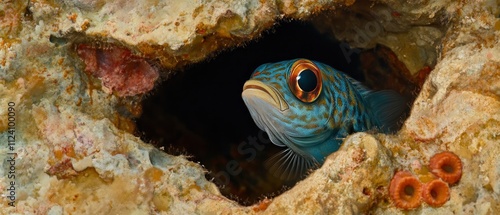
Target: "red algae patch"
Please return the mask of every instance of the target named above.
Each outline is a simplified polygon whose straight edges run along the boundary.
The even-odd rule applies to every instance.
[[[272,200],[270,200],[266,198],[266,199],[263,200],[253,206],[252,208],[254,212],[260,212],[265,211],[272,202]]]
[[[85,64],[85,72],[93,75],[102,80],[102,85],[105,90],[108,89],[112,92],[116,92],[117,96],[132,96],[145,93],[151,90],[159,76],[159,72],[144,59],[138,56],[133,54],[130,50],[115,46],[111,46],[100,48],[85,44],[79,44],[77,47],[77,54],[82,59]]]

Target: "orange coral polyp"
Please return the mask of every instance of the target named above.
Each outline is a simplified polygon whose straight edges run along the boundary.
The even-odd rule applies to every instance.
[[[435,154],[430,160],[429,166],[433,174],[440,178],[444,181],[452,185],[459,181],[462,175],[462,162],[458,156],[451,152],[440,152],[442,153]]]
[[[435,179],[430,182],[425,184],[424,185],[422,189],[422,197],[424,201],[428,204],[433,207],[437,207],[441,206],[447,202],[449,200],[450,196],[450,192],[449,187],[447,183],[443,181],[438,179]]]
[[[421,182],[415,177],[410,173],[406,171],[401,171],[396,173],[390,183],[389,192],[390,196],[394,203],[396,207],[404,209],[413,209],[419,207],[421,203],[421,198],[420,196],[422,188]]]

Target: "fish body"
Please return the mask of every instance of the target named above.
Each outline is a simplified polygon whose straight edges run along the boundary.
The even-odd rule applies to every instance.
[[[242,97],[254,121],[260,129],[267,133],[274,144],[286,148],[283,152],[277,155],[272,162],[273,169],[283,175],[295,175],[323,162],[328,155],[338,150],[344,138],[351,133],[369,130],[376,128],[387,133],[393,130],[395,122],[399,119],[402,104],[401,98],[397,93],[390,91],[371,92],[356,81],[327,65],[322,63],[305,59],[295,59],[274,63],[264,64],[255,69],[251,77],[244,85]]]

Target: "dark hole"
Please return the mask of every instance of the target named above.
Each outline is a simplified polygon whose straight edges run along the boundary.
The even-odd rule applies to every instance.
[[[295,184],[295,182],[281,180],[265,169],[264,161],[284,149],[271,144],[266,135],[258,129],[250,115],[241,97],[243,83],[249,79],[255,68],[262,64],[297,58],[306,58],[322,62],[342,71],[360,81],[365,81],[357,52],[351,54],[348,62],[341,49],[347,45],[333,40],[328,36],[320,34],[309,23],[293,22],[281,23],[261,38],[229,51],[222,52],[214,58],[192,66],[171,76],[159,86],[143,101],[143,115],[137,120],[138,132],[144,141],[149,142],[171,154],[189,154],[192,160],[200,162],[210,173],[206,176],[219,186],[222,193],[244,205],[252,204],[265,197],[274,197]]]
[[[367,196],[371,195],[371,193],[370,189],[365,187],[364,189],[363,187],[363,191],[362,191],[364,195],[368,195]]]
[[[438,194],[436,190],[434,189],[432,189],[430,193],[431,195],[434,199],[437,198]]]
[[[28,3],[24,11],[24,16],[27,20],[32,21],[33,19],[33,13],[30,9],[30,6],[31,4],[29,0]]]
[[[411,186],[407,185],[409,186],[405,186],[404,191],[404,193],[408,196],[413,196],[414,194],[414,188],[415,187]]]
[[[442,169],[447,173],[453,173],[454,171],[453,167],[450,165],[446,165],[446,164],[442,166]]]

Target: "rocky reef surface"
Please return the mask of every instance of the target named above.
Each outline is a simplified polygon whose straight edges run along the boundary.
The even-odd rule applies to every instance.
[[[450,185],[448,202],[436,208],[425,203],[410,210],[410,214],[493,214],[500,209],[500,58],[500,9],[497,1],[415,1],[405,2],[389,0],[369,1],[340,0],[270,1],[165,1],[41,0],[37,1],[3,1],[0,5],[0,156],[2,163],[0,170],[0,213],[5,214],[94,214],[95,210],[103,214],[157,213],[162,214],[338,214],[355,213],[402,214],[408,211],[396,206],[389,193],[389,185],[396,171],[408,171],[424,183],[434,178],[428,167],[432,155],[449,150],[460,158],[462,165],[462,178],[456,184]],[[132,119],[141,113],[141,98],[172,71],[211,56],[215,51],[238,45],[255,38],[279,20],[290,18],[313,21],[323,32],[328,32],[352,47],[370,48],[378,44],[388,47],[407,68],[405,75],[409,78],[423,79],[430,72],[401,131],[394,135],[359,133],[348,136],[339,151],[329,156],[325,164],[291,189],[273,199],[266,199],[254,205],[245,207],[221,195],[217,187],[206,179],[204,167],[181,156],[172,156],[143,142],[131,133],[135,126]]]

